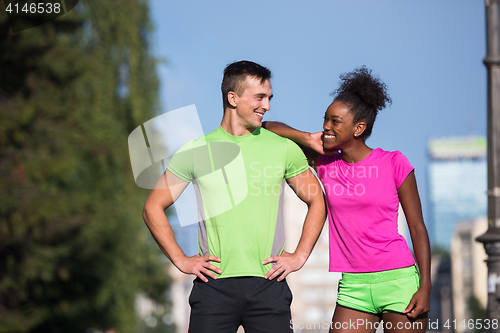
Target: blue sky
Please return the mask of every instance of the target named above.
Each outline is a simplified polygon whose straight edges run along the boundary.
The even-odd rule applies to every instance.
[[[330,94],[338,85],[339,75],[365,64],[388,85],[393,104],[379,113],[371,138],[366,143],[371,147],[402,151],[414,166],[423,203],[424,218],[428,219],[427,184],[427,143],[430,138],[471,135],[486,135],[486,69],[482,62],[486,54],[485,33],[484,2],[469,0],[425,0],[413,1],[391,0],[315,0],[310,2],[293,0],[250,1],[224,0],[207,1],[197,0],[174,1],[150,0],[152,19],[154,25],[153,50],[157,57],[165,59],[166,63],[159,67],[163,113],[195,103],[205,134],[218,127],[222,117],[222,100],[220,89],[223,69],[230,62],[246,59],[255,61],[271,69],[274,98],[264,120],[278,120],[305,131],[320,131],[325,110],[332,100]]]

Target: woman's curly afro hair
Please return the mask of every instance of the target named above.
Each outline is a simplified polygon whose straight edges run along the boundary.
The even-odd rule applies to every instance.
[[[344,103],[349,107],[350,111],[354,116],[354,124],[362,121],[366,121],[366,128],[361,137],[364,141],[371,135],[372,129],[378,112],[384,108],[387,104],[391,104],[392,100],[387,92],[387,86],[378,78],[372,76],[371,71],[364,66],[347,73],[340,75],[340,87],[331,94],[335,96],[334,101],[340,101]]]

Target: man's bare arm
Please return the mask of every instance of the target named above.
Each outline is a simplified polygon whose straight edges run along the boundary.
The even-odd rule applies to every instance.
[[[289,274],[302,268],[310,254],[322,230],[326,217],[326,211],[324,199],[321,187],[317,179],[309,168],[308,170],[298,175],[287,180],[287,182],[302,201],[306,203],[308,207],[308,211],[305,219],[301,237],[298,245],[294,253],[283,252],[280,256],[271,257],[263,261],[263,265],[272,262],[277,263],[265,275],[265,279],[273,279],[279,275],[278,281],[282,280]]]
[[[163,176],[158,181],[155,187],[151,192],[146,201],[143,211],[143,217],[146,224],[158,245],[163,252],[181,272],[195,275],[205,282],[208,282],[207,275],[216,280],[217,276],[211,271],[214,271],[220,274],[221,270],[210,263],[210,261],[216,261],[220,262],[220,258],[213,256],[201,256],[198,254],[192,257],[186,256],[179,246],[175,239],[173,231],[169,222],[165,214],[165,210],[170,207],[185,189],[189,183],[180,179],[167,170]]]
[[[275,133],[283,137],[285,137],[297,143],[303,151],[307,158],[309,165],[316,170],[318,157],[321,154],[326,155],[330,155],[336,152],[336,150],[332,150],[324,149],[323,144],[323,132],[310,133],[301,131],[291,127],[283,123],[274,121],[266,121],[266,129]]]

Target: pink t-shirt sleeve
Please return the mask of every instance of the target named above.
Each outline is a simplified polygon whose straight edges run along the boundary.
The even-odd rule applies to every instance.
[[[396,151],[393,156],[392,161],[393,174],[395,178],[396,188],[400,189],[399,188],[414,168],[407,159],[400,151]]]

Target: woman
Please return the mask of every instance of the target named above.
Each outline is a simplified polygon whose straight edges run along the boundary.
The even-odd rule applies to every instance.
[[[264,127],[282,136],[287,137],[302,145],[324,186],[328,208],[330,247],[330,271],[343,273],[339,286],[337,305],[332,321],[330,332],[374,332],[382,319],[385,332],[425,332],[430,304],[429,298],[431,290],[430,271],[430,247],[426,228],[423,219],[420,200],[413,168],[408,161],[399,151],[391,152],[368,147],[365,142],[371,133],[377,113],[391,101],[384,83],[371,75],[371,71],[363,67],[341,76],[341,84],[325,114],[322,132],[314,133],[301,132],[279,122],[264,122]],[[405,240],[397,231],[398,210],[400,202],[406,217],[420,273],[420,278],[412,255]]]

